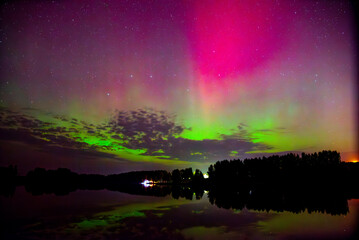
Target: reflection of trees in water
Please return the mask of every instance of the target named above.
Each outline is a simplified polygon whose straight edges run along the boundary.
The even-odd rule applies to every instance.
[[[210,203],[220,208],[231,209],[241,209],[246,208],[252,210],[268,211],[271,210],[280,212],[287,211],[298,213],[305,211],[326,213],[334,215],[342,214],[346,215],[349,211],[347,199],[348,194],[339,189],[323,189],[319,190],[308,186],[307,188],[289,188],[285,189],[281,188],[274,188],[264,185],[255,187],[243,186],[237,189],[221,188],[213,188],[208,191],[208,199]],[[155,186],[151,188],[138,188],[135,192],[133,187],[128,189],[131,191],[125,191],[128,193],[143,195],[162,196],[171,194],[174,199],[184,198],[190,200],[198,200],[202,198],[204,194],[204,189],[199,187],[187,186]]]
[[[339,153],[335,151],[323,151],[318,153],[307,154],[303,153],[300,155],[290,153],[282,156],[274,155],[274,156],[242,160],[223,161],[219,161],[209,167],[209,186],[211,186],[209,197],[211,203],[224,208],[232,208],[241,209],[245,207],[249,209],[301,212],[305,210],[321,212],[326,212],[332,214],[346,214],[348,211],[347,199],[354,198],[359,198],[357,184],[359,181],[359,164],[341,162]]]
[[[170,195],[174,198],[201,199],[205,189],[209,191],[208,196],[211,203],[222,208],[265,210],[300,212],[305,210],[335,214],[344,214],[348,213],[347,199],[359,198],[359,192],[357,186],[359,179],[359,164],[341,162],[339,153],[335,151],[323,151],[318,153],[297,155],[293,154],[241,160],[226,161],[220,161],[210,166],[208,172],[209,178],[205,180],[200,170],[193,171],[192,168],[182,169],[175,169],[171,173],[163,170],[151,171],[141,171],[110,175],[106,176],[93,174],[79,174],[72,172],[68,169],[47,170],[39,168],[29,172],[26,177],[17,177],[17,167],[0,168],[0,195],[12,196],[15,191],[15,186],[20,184],[25,185],[26,190],[34,195],[48,194],[65,195],[78,189],[87,189],[92,190],[105,189],[133,194],[155,196],[165,196]],[[145,189],[140,183],[145,179],[153,181],[156,185]]]
[[[346,194],[338,189],[323,189],[319,190],[314,188],[289,188],[285,189],[279,188],[275,188],[264,185],[253,188],[242,186],[242,188],[236,190],[223,188],[212,189],[208,195],[210,203],[222,208],[242,209],[245,208],[253,210],[267,211],[271,210],[280,212],[287,211],[298,213],[305,211],[327,213],[335,215],[340,214],[347,214],[349,210]]]
[[[238,189],[220,188],[213,188],[208,191],[208,199],[210,203],[220,208],[231,209],[241,209],[246,208],[252,210],[268,211],[270,210],[282,212],[287,211],[298,213],[305,211],[326,213],[334,215],[341,214],[347,214],[349,210],[347,200],[347,194],[337,189],[318,190],[313,188],[303,189],[289,189],[284,190],[279,188],[275,189],[270,188],[267,186],[263,185],[256,188],[251,188],[248,186],[242,186]],[[198,200],[202,198],[204,194],[204,189],[200,187],[187,186],[159,185],[150,188],[146,188],[139,184],[131,184],[127,185],[119,185],[115,188],[113,187],[104,189],[138,195],[155,196],[162,197],[171,195],[175,199],[184,198],[190,200]],[[63,187],[59,189],[53,188],[51,191],[49,188],[41,189],[39,187],[27,186],[26,190],[34,195],[46,193],[54,193],[58,195],[65,195],[74,189],[64,189]]]

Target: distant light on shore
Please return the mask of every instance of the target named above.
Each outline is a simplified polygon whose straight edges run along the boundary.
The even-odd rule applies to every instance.
[[[145,187],[150,187],[154,186],[154,182],[150,180],[145,179],[141,184]]]

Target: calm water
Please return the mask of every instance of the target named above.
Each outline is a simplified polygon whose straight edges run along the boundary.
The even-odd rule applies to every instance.
[[[0,197],[1,239],[8,239],[358,239],[359,200],[349,200],[349,213],[345,215],[331,215],[323,213],[313,213],[303,212],[298,214],[289,212],[257,211],[244,209],[238,210],[219,208],[209,202],[206,194],[199,200],[174,199],[170,196],[162,197],[141,196],[104,190],[97,191],[79,190],[64,196],[47,195],[33,196],[22,187],[18,187],[13,197]]]

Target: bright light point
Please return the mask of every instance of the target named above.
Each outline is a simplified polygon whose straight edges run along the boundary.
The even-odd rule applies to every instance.
[[[359,160],[358,159],[354,159],[349,162],[355,163],[359,162]]]
[[[150,180],[145,179],[141,184],[145,187],[150,187],[154,186],[154,182]]]
[[[203,176],[205,179],[209,178],[209,175],[206,173],[204,173]]]
[[[110,93],[106,93],[107,96],[110,96]]]

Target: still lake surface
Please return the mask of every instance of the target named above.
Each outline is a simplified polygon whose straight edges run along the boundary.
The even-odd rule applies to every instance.
[[[300,213],[267,211],[224,209],[210,203],[206,193],[197,201],[195,195],[192,200],[182,198],[174,200],[171,196],[161,197],[134,195],[106,190],[78,190],[64,196],[57,196],[53,194],[34,196],[22,187],[17,187],[15,194],[11,197],[0,196],[1,239],[350,239],[358,239],[359,213],[359,200],[348,200],[349,213],[339,215],[332,215],[325,213],[304,211]]]

